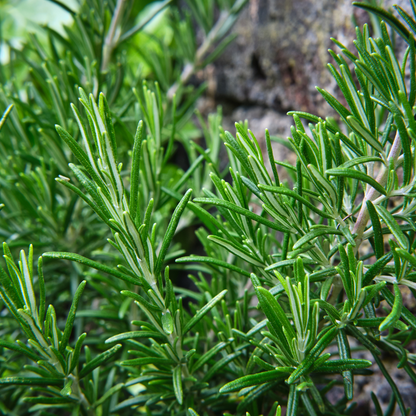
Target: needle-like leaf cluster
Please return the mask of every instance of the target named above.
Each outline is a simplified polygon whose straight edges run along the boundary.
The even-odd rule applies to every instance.
[[[0,101],[8,106],[0,123],[0,170],[1,200],[0,233],[4,239],[4,267],[0,269],[0,293],[3,304],[0,347],[0,411],[5,414],[131,415],[271,415],[353,415],[356,378],[381,372],[391,387],[391,401],[384,413],[375,394],[371,394],[377,416],[391,416],[397,407],[403,416],[410,414],[398,387],[383,362],[390,355],[414,382],[416,319],[406,299],[416,295],[416,228],[415,223],[416,145],[415,101],[416,97],[416,2],[410,0],[413,16],[396,6],[401,19],[368,3],[356,3],[383,20],[373,19],[373,38],[367,25],[357,30],[354,50],[334,41],[339,53],[330,50],[333,63],[327,66],[341,91],[338,97],[318,88],[336,116],[325,118],[293,110],[294,125],[287,140],[278,139],[296,154],[295,166],[275,158],[272,138],[267,130],[263,147],[245,123],[236,123],[235,135],[220,129],[221,114],[192,118],[196,100],[202,92],[187,85],[195,71],[212,62],[233,38],[225,36],[246,1],[189,1],[187,12],[163,1],[144,19],[134,19],[135,3],[121,0],[112,5],[86,0],[77,13],[55,0],[75,17],[73,25],[65,28],[66,37],[46,27],[48,45],[34,38],[20,51],[15,49],[10,59],[26,61],[32,67],[21,86],[12,79],[14,60],[5,69]],[[148,21],[162,10],[173,37],[142,31]],[[399,62],[394,44],[395,33],[408,42],[404,57]],[[147,80],[135,71],[127,55],[137,53]],[[332,391],[341,385],[343,397],[334,402]],[[174,158],[185,154],[186,163],[180,167]],[[32,241],[28,252],[13,253]],[[204,40],[195,43],[195,26]],[[148,43],[134,44],[136,34]],[[219,159],[226,157],[229,163],[225,170]],[[34,253],[41,254],[34,270]]]

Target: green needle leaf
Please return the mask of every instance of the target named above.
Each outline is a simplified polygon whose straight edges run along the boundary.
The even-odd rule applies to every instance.
[[[101,405],[112,396],[119,391],[124,387],[124,383],[120,383],[110,388],[99,400],[94,403],[94,407],[97,407]]]
[[[365,286],[369,284],[376,276],[380,274],[385,266],[386,266],[393,256],[392,252],[389,252],[382,257],[377,260],[367,271],[364,276],[363,281],[363,285]],[[416,266],[416,261],[415,264]]]
[[[315,300],[315,302],[318,302],[320,307],[325,310],[328,314],[330,316],[335,320],[339,320],[341,319],[340,312],[331,304],[330,303],[320,299],[321,300]]]
[[[56,129],[61,138],[64,140],[78,160],[88,173],[94,180],[96,184],[104,189],[105,185],[103,181],[98,175],[91,164],[86,153],[76,141],[60,126],[56,125]]]
[[[240,390],[244,388],[272,381],[281,381],[285,379],[294,369],[290,367],[283,367],[281,368],[277,368],[273,370],[255,374],[245,376],[233,381],[226,384],[220,389],[220,393],[228,393]]]
[[[13,104],[12,104],[8,106],[4,112],[0,120],[0,132],[3,126],[6,121],[9,114],[13,108]]]
[[[72,404],[75,402],[69,398],[57,397],[52,397],[38,396],[36,397],[26,397],[22,400],[27,403],[42,405],[53,405],[49,407],[51,407],[54,405],[59,405],[66,404],[68,407],[68,404]],[[33,407],[31,409],[33,412]],[[60,406],[58,407],[62,407],[64,406]]]
[[[375,162],[377,162],[384,163],[382,159],[378,157],[372,156],[362,156],[364,157],[360,157],[349,160],[338,167],[339,169],[350,168],[358,165],[362,165],[366,163]]]
[[[190,319],[184,327],[182,332],[183,334],[184,335],[192,329],[192,327],[196,325],[214,306],[224,297],[228,290],[224,290],[221,292],[213,298]]]
[[[224,367],[229,363],[240,356],[242,353],[240,350],[239,352],[233,353],[226,356],[221,359],[214,364],[203,377],[202,382],[206,382],[208,381]]]
[[[316,116],[306,112],[298,111],[290,111],[286,114],[290,116],[296,115],[300,117],[304,118],[316,124],[323,121],[320,117]]]
[[[412,255],[405,250],[398,248],[395,249],[395,250],[398,255],[404,260],[409,262],[413,267],[414,268],[416,268],[416,259],[415,255]]]
[[[374,188],[383,195],[386,195],[387,193],[384,187],[380,185],[377,181],[368,175],[356,170],[352,169],[344,169],[337,168],[333,169],[326,170],[327,175],[335,176],[349,177],[350,178],[359,180],[368,184]]]
[[[143,123],[144,122],[140,121],[137,128],[134,140],[132,159],[132,164],[130,182],[131,186],[130,191],[130,203],[129,208],[133,221],[135,221],[137,213],[138,198],[139,188],[139,182],[141,151],[143,136]]]
[[[313,211],[319,215],[324,218],[332,219],[333,217],[332,215],[321,210],[316,207],[310,202],[308,200],[297,193],[284,187],[278,187],[260,184],[259,183],[258,187],[263,190],[292,197],[293,198],[299,201]]]
[[[191,372],[193,373],[199,369],[212,358],[219,352],[225,348],[229,344],[225,342],[221,342],[216,345],[216,346],[212,348],[200,357],[195,363],[192,367],[192,371]]]
[[[64,331],[62,338],[60,342],[59,351],[62,355],[64,353],[68,343],[72,330],[76,315],[76,312],[81,296],[86,284],[85,280],[80,283],[75,294],[67,319]]]
[[[15,385],[38,386],[59,386],[63,387],[64,383],[64,379],[53,378],[33,377],[5,377],[0,379],[0,385]]]
[[[343,329],[340,329],[337,335],[337,340],[339,353],[342,360],[347,360],[351,358],[351,354],[348,339]],[[344,384],[344,388],[345,394],[348,400],[352,400],[353,396],[353,383],[354,383],[352,371],[348,370],[344,370],[342,373]],[[326,365],[328,364],[328,360],[325,364]]]
[[[380,17],[384,20],[388,22],[407,43],[409,38],[410,32],[406,28],[395,16],[383,9],[366,3],[360,2],[353,2],[352,4],[355,6],[363,9]]]
[[[16,343],[12,343],[7,341],[1,340],[0,341],[0,347],[2,348],[6,348],[10,350],[18,352],[18,353],[26,355],[27,357],[36,362],[39,360],[39,356],[38,356],[32,351],[28,348],[24,346],[21,346]]]
[[[79,374],[79,378],[81,379],[90,373],[96,368],[103,364],[112,358],[118,351],[122,346],[121,344],[117,344],[108,350],[100,354],[93,359],[85,365],[83,367]]]
[[[46,258],[55,259],[61,259],[74,261],[88,266],[97,270],[99,270],[132,284],[138,285],[140,284],[139,280],[136,280],[129,276],[116,270],[102,264],[86,258],[80,255],[74,253],[62,252],[47,252],[42,254],[42,257]]]
[[[286,416],[297,416],[298,412],[297,411],[300,393],[297,389],[297,386],[294,384],[290,385],[288,400]]]
[[[410,326],[414,329],[416,329],[416,318],[413,313],[408,310],[405,306],[402,306],[402,319]],[[394,306],[395,297],[386,287],[384,288],[383,288],[381,292],[388,304],[392,307]]]
[[[153,338],[165,340],[166,338],[163,334],[159,332],[153,331],[139,330],[141,331],[131,331],[123,333],[121,333],[107,339],[105,342],[107,344],[135,338]]]
[[[234,265],[215,258],[202,256],[187,256],[176,259],[176,263],[185,263],[189,262],[206,263],[211,264],[214,266],[226,268],[234,271],[240,274],[245,276],[250,277],[250,273],[249,272],[238,267]]]
[[[296,335],[294,330],[281,306],[272,294],[267,290],[259,286],[254,288],[255,289],[261,306],[269,322],[271,327],[285,346],[290,352],[289,343]],[[286,337],[283,329],[283,327],[288,335],[289,339],[288,341]]]
[[[379,218],[374,206],[371,201],[367,200],[366,203],[373,227],[374,235],[375,250],[377,259],[380,259],[384,254],[384,244],[383,235]]]
[[[334,338],[337,335],[338,329],[337,327],[333,327],[326,332],[319,340],[307,356],[298,367],[291,375],[287,381],[288,384],[292,384],[300,377],[308,372],[314,364],[316,360],[324,349],[325,349]]]
[[[257,258],[251,253],[242,246],[229,241],[229,240],[216,236],[209,236],[208,239],[223,247],[231,253],[245,261],[255,266],[259,267],[263,267],[264,263]]]
[[[183,399],[182,378],[182,374],[181,365],[179,365],[174,369],[173,374],[173,385],[176,398],[179,404],[182,405],[183,403]]]
[[[412,162],[411,139],[409,135],[402,117],[403,117],[400,111],[392,101],[390,104],[390,108],[395,120],[399,134],[403,152],[403,182],[405,185],[409,184],[411,178]],[[405,96],[406,104],[408,104]],[[410,117],[412,117],[411,111],[409,112],[411,113]]]
[[[323,227],[325,228],[314,229],[312,230],[301,238],[293,245],[293,249],[295,250],[299,248],[310,241],[320,236],[327,235],[343,235],[342,231],[333,227]]]
[[[403,301],[400,289],[397,283],[393,285],[394,291],[394,302],[391,313],[383,320],[379,327],[379,331],[383,331],[395,325],[396,321],[400,319],[403,305]]]
[[[84,339],[86,338],[86,333],[82,333],[79,337],[76,343],[74,350],[72,354],[71,365],[69,369],[68,370],[68,374],[72,372],[78,364],[80,354]]]
[[[342,359],[338,360],[334,360],[324,361],[326,362],[314,371],[316,372],[324,372],[335,373],[350,372],[354,370],[358,370],[367,368],[372,366],[372,362],[368,360],[362,359]]]
[[[387,209],[380,205],[376,205],[375,208],[378,214],[390,230],[394,237],[395,237],[401,248],[406,250],[408,246],[408,240],[405,236],[399,225],[392,215]]]
[[[142,357],[144,358],[139,358],[122,361],[120,364],[123,366],[138,366],[147,365],[151,364],[156,366],[158,365],[165,366],[173,364],[172,360],[167,358],[149,357]]]
[[[290,230],[266,219],[266,218],[260,216],[248,210],[243,208],[224,200],[215,198],[195,198],[193,202],[201,203],[210,204],[226,208],[233,211],[237,213],[245,216],[257,222],[267,226],[278,231],[285,232],[289,232]]]
[[[383,152],[383,148],[382,146],[369,130],[363,126],[362,125],[355,117],[351,116],[349,116],[348,118],[347,116],[347,121],[353,130],[360,136],[373,148],[378,152],[382,153]]]
[[[169,247],[174,236],[177,226],[185,208],[190,198],[192,193],[192,189],[189,189],[179,203],[176,208],[172,216],[171,220],[169,224],[164,238],[162,244],[159,255],[157,259],[155,270],[155,274],[158,275],[163,267],[163,263]]]

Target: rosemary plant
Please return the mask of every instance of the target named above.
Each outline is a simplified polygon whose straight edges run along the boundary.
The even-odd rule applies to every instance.
[[[31,121],[22,121],[8,106],[0,124],[13,137],[28,138],[16,157],[15,172],[29,163],[29,172],[20,175],[26,188],[3,202],[16,207],[16,219],[25,205],[48,229],[38,230],[33,221],[10,221],[2,226],[9,240],[3,247],[6,270],[0,269],[0,294],[5,305],[1,344],[0,410],[5,414],[35,414],[108,415],[244,415],[351,415],[354,410],[354,377],[371,376],[377,366],[391,386],[391,401],[384,413],[376,395],[371,394],[377,416],[411,413],[382,360],[388,355],[397,357],[398,366],[416,383],[416,356],[409,345],[415,338],[416,319],[403,299],[404,290],[416,295],[415,157],[416,123],[414,116],[416,93],[416,2],[411,0],[413,16],[396,7],[405,24],[389,12],[364,2],[355,4],[385,19],[378,23],[379,38],[371,37],[368,25],[356,30],[355,51],[334,40],[340,54],[330,50],[334,63],[327,65],[341,91],[342,99],[317,88],[338,116],[324,118],[293,110],[294,126],[286,144],[297,156],[295,167],[274,158],[270,133],[265,133],[266,154],[246,123],[236,123],[236,135],[221,130],[219,114],[210,116],[207,125],[199,116],[208,150],[190,139],[189,104],[184,85],[194,70],[204,64],[211,46],[222,38],[244,2],[218,1],[219,19],[214,23],[214,2],[188,2],[206,37],[199,48],[177,45],[184,64],[172,83],[170,65],[157,65],[157,51],[144,58],[159,82],[144,82],[130,93],[130,85],[123,85],[115,98],[105,99],[113,93],[112,78],[104,79],[124,35],[140,30],[135,26],[123,35],[117,30],[127,10],[123,1],[116,3],[103,41],[101,59],[85,61],[85,73],[95,73],[96,81],[78,89],[79,100],[73,100],[74,92],[48,106],[34,86],[31,90],[39,112],[15,97],[15,104]],[[64,286],[71,275],[71,306],[58,297],[59,307],[45,304],[53,299],[47,289],[52,275]],[[16,265],[12,249],[27,235],[48,249],[39,257],[37,270],[33,268],[34,247],[20,251]],[[186,255],[181,233],[195,228],[205,255]],[[178,39],[186,38],[193,27],[189,18],[181,19],[177,10],[171,13]],[[188,156],[189,167],[185,172],[171,162],[178,141]],[[47,114],[55,115],[57,137],[48,126],[50,142],[40,140]],[[409,44],[399,63],[392,40],[395,32]],[[229,169],[221,171],[218,163],[221,138],[227,150]],[[71,241],[66,241],[67,230],[83,222],[85,229]],[[196,290],[182,287],[175,278],[188,274]],[[57,99],[62,90],[52,84],[62,78],[51,76],[48,86]],[[334,403],[330,392],[341,384],[343,398]],[[280,181],[279,169],[285,169],[292,181]],[[33,146],[40,152],[31,158],[23,151]],[[96,27],[87,25],[95,40]],[[1,167],[7,175],[9,159]],[[132,135],[133,118],[138,124]]]

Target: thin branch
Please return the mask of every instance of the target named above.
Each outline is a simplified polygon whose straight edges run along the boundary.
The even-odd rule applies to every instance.
[[[357,221],[354,226],[353,233],[357,233],[356,242],[357,243],[356,250],[357,250],[362,240],[363,234],[369,220],[369,214],[367,208],[366,201],[373,201],[379,196],[379,192],[375,188],[370,187],[363,200],[360,211],[358,216]],[[401,143],[399,134],[397,133],[387,159],[387,163],[393,160],[395,165],[400,154],[401,148]],[[380,170],[377,176],[376,180],[380,185],[385,186],[388,178],[389,170],[388,166],[383,165]]]
[[[219,18],[214,26],[210,31],[206,37],[204,41],[197,50],[195,59],[194,63],[187,63],[184,68],[181,74],[180,79],[171,86],[168,92],[168,98],[172,99],[181,85],[183,85],[187,83],[197,68],[201,65],[206,54],[213,44],[218,40],[218,36],[227,20],[233,13],[229,11],[222,11]]]
[[[118,0],[116,5],[110,25],[103,47],[101,70],[104,73],[107,69],[111,58],[112,52],[117,43],[117,39],[115,39],[116,30],[122,16],[122,12],[125,4],[125,0]]]

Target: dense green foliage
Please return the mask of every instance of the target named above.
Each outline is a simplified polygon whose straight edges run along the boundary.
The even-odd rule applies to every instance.
[[[416,258],[415,193],[416,172],[415,69],[416,1],[411,1],[414,17],[397,8],[406,25],[390,13],[367,3],[357,4],[387,21],[372,20],[379,38],[371,38],[368,26],[358,30],[354,51],[335,41],[340,54],[330,51],[335,65],[328,66],[342,93],[342,100],[318,89],[339,117],[325,119],[295,110],[291,138],[282,141],[298,156],[295,167],[274,158],[269,133],[265,134],[266,155],[246,123],[237,123],[235,136],[220,129],[221,113],[193,118],[195,104],[203,89],[188,85],[193,73],[215,59],[233,38],[226,35],[244,5],[245,0],[190,1],[181,9],[167,1],[158,3],[140,19],[144,2],[85,0],[77,12],[65,9],[75,17],[64,36],[47,27],[45,41],[32,37],[22,51],[11,48],[10,62],[2,67],[0,101],[7,109],[0,123],[0,180],[1,192],[0,233],[4,240],[4,268],[0,268],[0,294],[4,305],[0,327],[0,411],[4,414],[139,415],[267,415],[352,415],[355,376],[372,375],[370,368],[375,362],[392,387],[391,402],[384,414],[376,397],[372,396],[378,416],[391,415],[397,405],[402,415],[409,414],[399,390],[383,364],[381,352],[396,355],[400,367],[416,382],[414,367],[416,356],[405,348],[415,339],[416,319],[403,303],[403,289],[416,295]],[[395,32],[409,44],[402,62],[398,62],[392,39]],[[150,31],[144,31],[145,24],[163,9],[163,20]],[[334,404],[327,393],[342,384],[345,396]],[[220,162],[221,141],[225,143],[229,164],[225,170]],[[371,360],[354,358],[355,351],[366,351]],[[291,181],[278,179],[284,168]],[[184,287],[187,274],[194,285]]]

